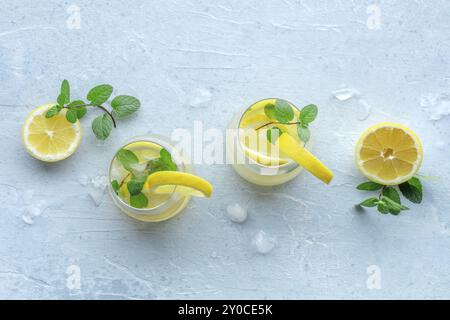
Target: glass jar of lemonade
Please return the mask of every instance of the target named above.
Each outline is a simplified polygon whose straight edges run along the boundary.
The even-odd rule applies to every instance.
[[[295,105],[283,99],[271,98],[258,101],[234,117],[229,126],[227,136],[227,150],[228,162],[232,164],[237,173],[250,182],[259,185],[271,186],[282,184],[294,178],[304,169],[327,184],[331,182],[333,174],[323,163],[307,150],[305,146],[311,136],[309,126],[318,114],[318,107],[312,104],[306,106],[299,110]]]
[[[253,184],[269,186],[282,184],[294,178],[302,171],[302,167],[283,153],[273,144],[267,138],[267,132],[275,127],[280,128],[290,134],[303,146],[304,144],[297,135],[295,124],[279,124],[267,117],[265,110],[268,106],[275,105],[276,101],[282,99],[270,98],[261,100],[257,102],[235,115],[228,128],[231,133],[228,137],[227,142],[227,149],[228,161],[234,168],[239,175]],[[299,109],[292,103],[283,100],[291,107],[295,118],[299,116]]]
[[[110,164],[109,171],[109,177],[110,183],[109,190],[113,201],[119,209],[131,217],[142,221],[153,222],[161,221],[169,219],[175,216],[185,208],[191,197],[189,194],[176,192],[176,186],[170,186],[162,193],[157,193],[150,189],[144,187],[145,182],[150,172],[156,172],[164,170],[169,170],[193,174],[193,168],[179,155],[182,153],[174,148],[174,143],[168,139],[161,136],[153,135],[146,135],[131,139],[120,148],[115,154]]]

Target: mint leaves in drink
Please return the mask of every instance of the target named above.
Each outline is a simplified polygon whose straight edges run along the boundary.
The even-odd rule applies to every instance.
[[[160,151],[159,157],[152,159],[141,164],[138,157],[133,151],[123,148],[116,153],[116,158],[128,173],[123,178],[121,182],[114,180],[111,183],[111,187],[118,196],[120,194],[120,190],[126,183],[126,187],[130,195],[130,206],[137,208],[146,208],[148,204],[148,200],[146,195],[142,191],[149,175],[155,172],[162,171],[178,171],[177,165],[173,162],[171,154],[166,149],[162,148]],[[138,166],[144,169],[137,170]]]
[[[256,131],[270,125],[276,124],[293,125],[297,125],[297,133],[300,139],[305,143],[309,141],[311,136],[309,125],[311,123],[315,120],[318,114],[318,109],[316,105],[312,104],[303,107],[300,111],[297,121],[293,121],[295,116],[294,110],[291,104],[285,100],[276,98],[275,103],[268,103],[264,108],[264,112],[267,117],[273,121],[267,123],[257,128]],[[268,130],[267,133],[268,140],[273,143],[277,140],[272,138],[272,136],[276,136],[275,133],[282,134],[278,130],[282,131],[277,126]],[[272,130],[276,128],[276,132]]]
[[[421,203],[423,195],[423,190],[421,182],[417,177],[413,177],[408,181],[398,186],[386,186],[370,181],[362,183],[356,187],[358,190],[369,191],[380,191],[378,197],[371,197],[364,200],[357,206],[372,208],[370,207],[376,207],[379,212],[383,214],[399,215],[402,211],[410,210],[407,206],[403,205],[401,201],[401,197],[400,193],[407,199],[412,202],[417,204]]]
[[[70,95],[70,86],[68,80],[63,80],[61,85],[60,92],[57,98],[57,103],[46,112],[46,117],[50,118],[56,115],[64,109],[67,109],[65,117],[70,123],[74,123],[84,117],[88,111],[87,107],[95,107],[104,113],[95,118],[92,123],[92,129],[96,137],[101,140],[105,140],[110,135],[112,128],[116,128],[116,119],[122,119],[131,115],[140,108],[140,101],[136,98],[131,96],[123,95],[116,96],[110,103],[112,111],[103,105],[112,97],[113,87],[108,84],[103,84],[96,86],[89,91],[86,97],[87,102],[80,100],[71,100]]]

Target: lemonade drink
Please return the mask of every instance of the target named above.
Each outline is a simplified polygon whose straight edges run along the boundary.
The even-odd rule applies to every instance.
[[[141,191],[133,192],[136,188],[130,181],[132,180],[143,183],[150,172],[154,172],[162,170],[171,170],[189,173],[193,172],[192,167],[185,162],[179,155],[173,147],[173,143],[167,139],[157,136],[145,136],[133,139],[120,148],[114,156],[109,168],[110,192],[112,198],[115,204],[126,214],[138,220],[154,222],[159,221],[166,220],[173,217],[185,208],[190,199],[190,195],[182,194],[175,192],[176,187],[172,186],[163,193],[158,193],[146,188],[141,187]],[[173,166],[168,168],[160,159],[165,156],[172,160]],[[131,189],[134,195],[129,194]]]
[[[277,99],[273,98],[261,100],[255,103],[241,113],[237,114],[230,123],[229,128],[234,134],[232,139],[227,139],[227,150],[228,160],[233,166],[237,173],[245,179],[255,184],[268,186],[282,184],[294,178],[302,171],[302,167],[279,150],[277,146],[269,141],[266,133],[275,127],[278,128],[292,136],[302,147],[304,144],[300,139],[297,133],[297,128],[295,120],[286,124],[277,123],[267,116],[265,110],[266,106],[275,104]],[[287,102],[292,108],[294,115],[294,119],[297,119],[300,113],[298,108],[291,103]]]

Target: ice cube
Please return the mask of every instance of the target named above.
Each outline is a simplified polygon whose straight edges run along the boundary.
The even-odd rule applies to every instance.
[[[103,200],[105,192],[105,189],[99,188],[93,188],[91,187],[88,192],[89,195],[94,202],[96,206],[100,206]]]
[[[29,216],[32,217],[37,217],[41,215],[47,208],[48,207],[48,203],[44,200],[40,200],[35,203],[36,204],[30,205],[28,205],[25,209]]]
[[[125,177],[128,172],[129,171],[125,170],[122,166],[119,166],[113,165],[110,172],[111,181],[116,180],[119,182]]]
[[[228,205],[226,209],[227,215],[231,221],[238,223],[242,223],[246,220],[248,215],[247,212],[247,208],[242,207],[239,203],[235,203],[233,204]]]
[[[353,88],[347,87],[336,90],[336,91],[333,92],[333,96],[338,100],[341,101],[346,101],[354,97],[359,95],[359,91]]]
[[[23,215],[22,218],[25,223],[29,225],[32,225],[34,222],[31,216],[27,215]]]
[[[441,93],[436,95],[422,95],[420,103],[422,108],[428,115],[428,119],[433,121],[437,121],[442,119],[442,118],[450,115],[450,93]]]
[[[103,189],[104,191],[108,185],[108,178],[104,175],[100,175],[91,179],[91,183],[93,187],[99,189]]]
[[[86,175],[81,175],[78,177],[78,181],[80,184],[81,185],[85,187],[89,184],[89,177]]]
[[[276,239],[270,236],[262,230],[260,230],[252,239],[252,245],[257,252],[261,254],[266,254],[270,252],[275,247],[276,243]]]
[[[138,175],[143,174],[147,166],[147,163],[145,162],[141,162],[143,163],[134,164],[130,166],[130,167],[135,175]]]

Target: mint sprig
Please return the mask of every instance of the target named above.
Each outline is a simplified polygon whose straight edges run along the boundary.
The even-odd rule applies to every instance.
[[[144,170],[141,172],[136,171],[136,166],[140,166],[139,159],[133,151],[123,148],[117,152],[115,157],[128,173],[124,177],[120,183],[116,180],[111,181],[111,186],[115,193],[120,196],[120,190],[127,180],[126,187],[130,195],[130,205],[136,208],[145,208],[148,204],[148,200],[146,196],[142,191],[142,190],[149,175],[159,171],[178,171],[177,165],[173,162],[171,154],[164,148],[161,149],[158,157],[143,163]]]
[[[409,210],[410,209],[402,204],[399,190],[405,198],[414,203],[421,203],[423,194],[423,190],[421,182],[417,177],[413,177],[408,181],[397,186],[386,186],[370,181],[364,182],[357,186],[357,190],[373,191],[377,191],[381,190],[378,197],[372,197],[364,200],[357,206],[366,207],[377,207],[377,209],[380,213],[385,214],[399,215],[403,211]]]
[[[114,98],[111,102],[111,111],[103,105],[110,99],[114,88],[108,84],[104,84],[96,86],[89,91],[86,97],[88,104],[81,100],[75,100],[71,101],[70,96],[70,88],[68,80],[63,80],[61,85],[60,92],[57,98],[57,103],[46,112],[46,117],[50,118],[56,115],[63,109],[67,109],[65,117],[71,123],[75,123],[87,114],[87,107],[96,107],[105,113],[95,118],[92,123],[92,129],[96,137],[101,140],[105,140],[110,135],[112,128],[116,128],[116,119],[122,119],[128,117],[140,108],[140,101],[136,98],[131,96],[121,95]]]
[[[310,140],[311,134],[309,127],[309,124],[313,122],[316,118],[318,114],[318,109],[316,105],[312,104],[306,106],[301,109],[297,121],[291,122],[294,118],[294,110],[291,104],[285,100],[280,99],[276,99],[274,103],[269,103],[265,105],[264,110],[265,115],[270,119],[275,121],[268,122],[255,129],[258,130],[270,125],[278,124],[293,125],[297,125],[297,133],[300,139],[305,143],[306,143]],[[273,135],[273,131],[269,130],[268,129],[267,134],[268,140],[272,142],[268,135]],[[280,130],[279,128],[276,129]]]

